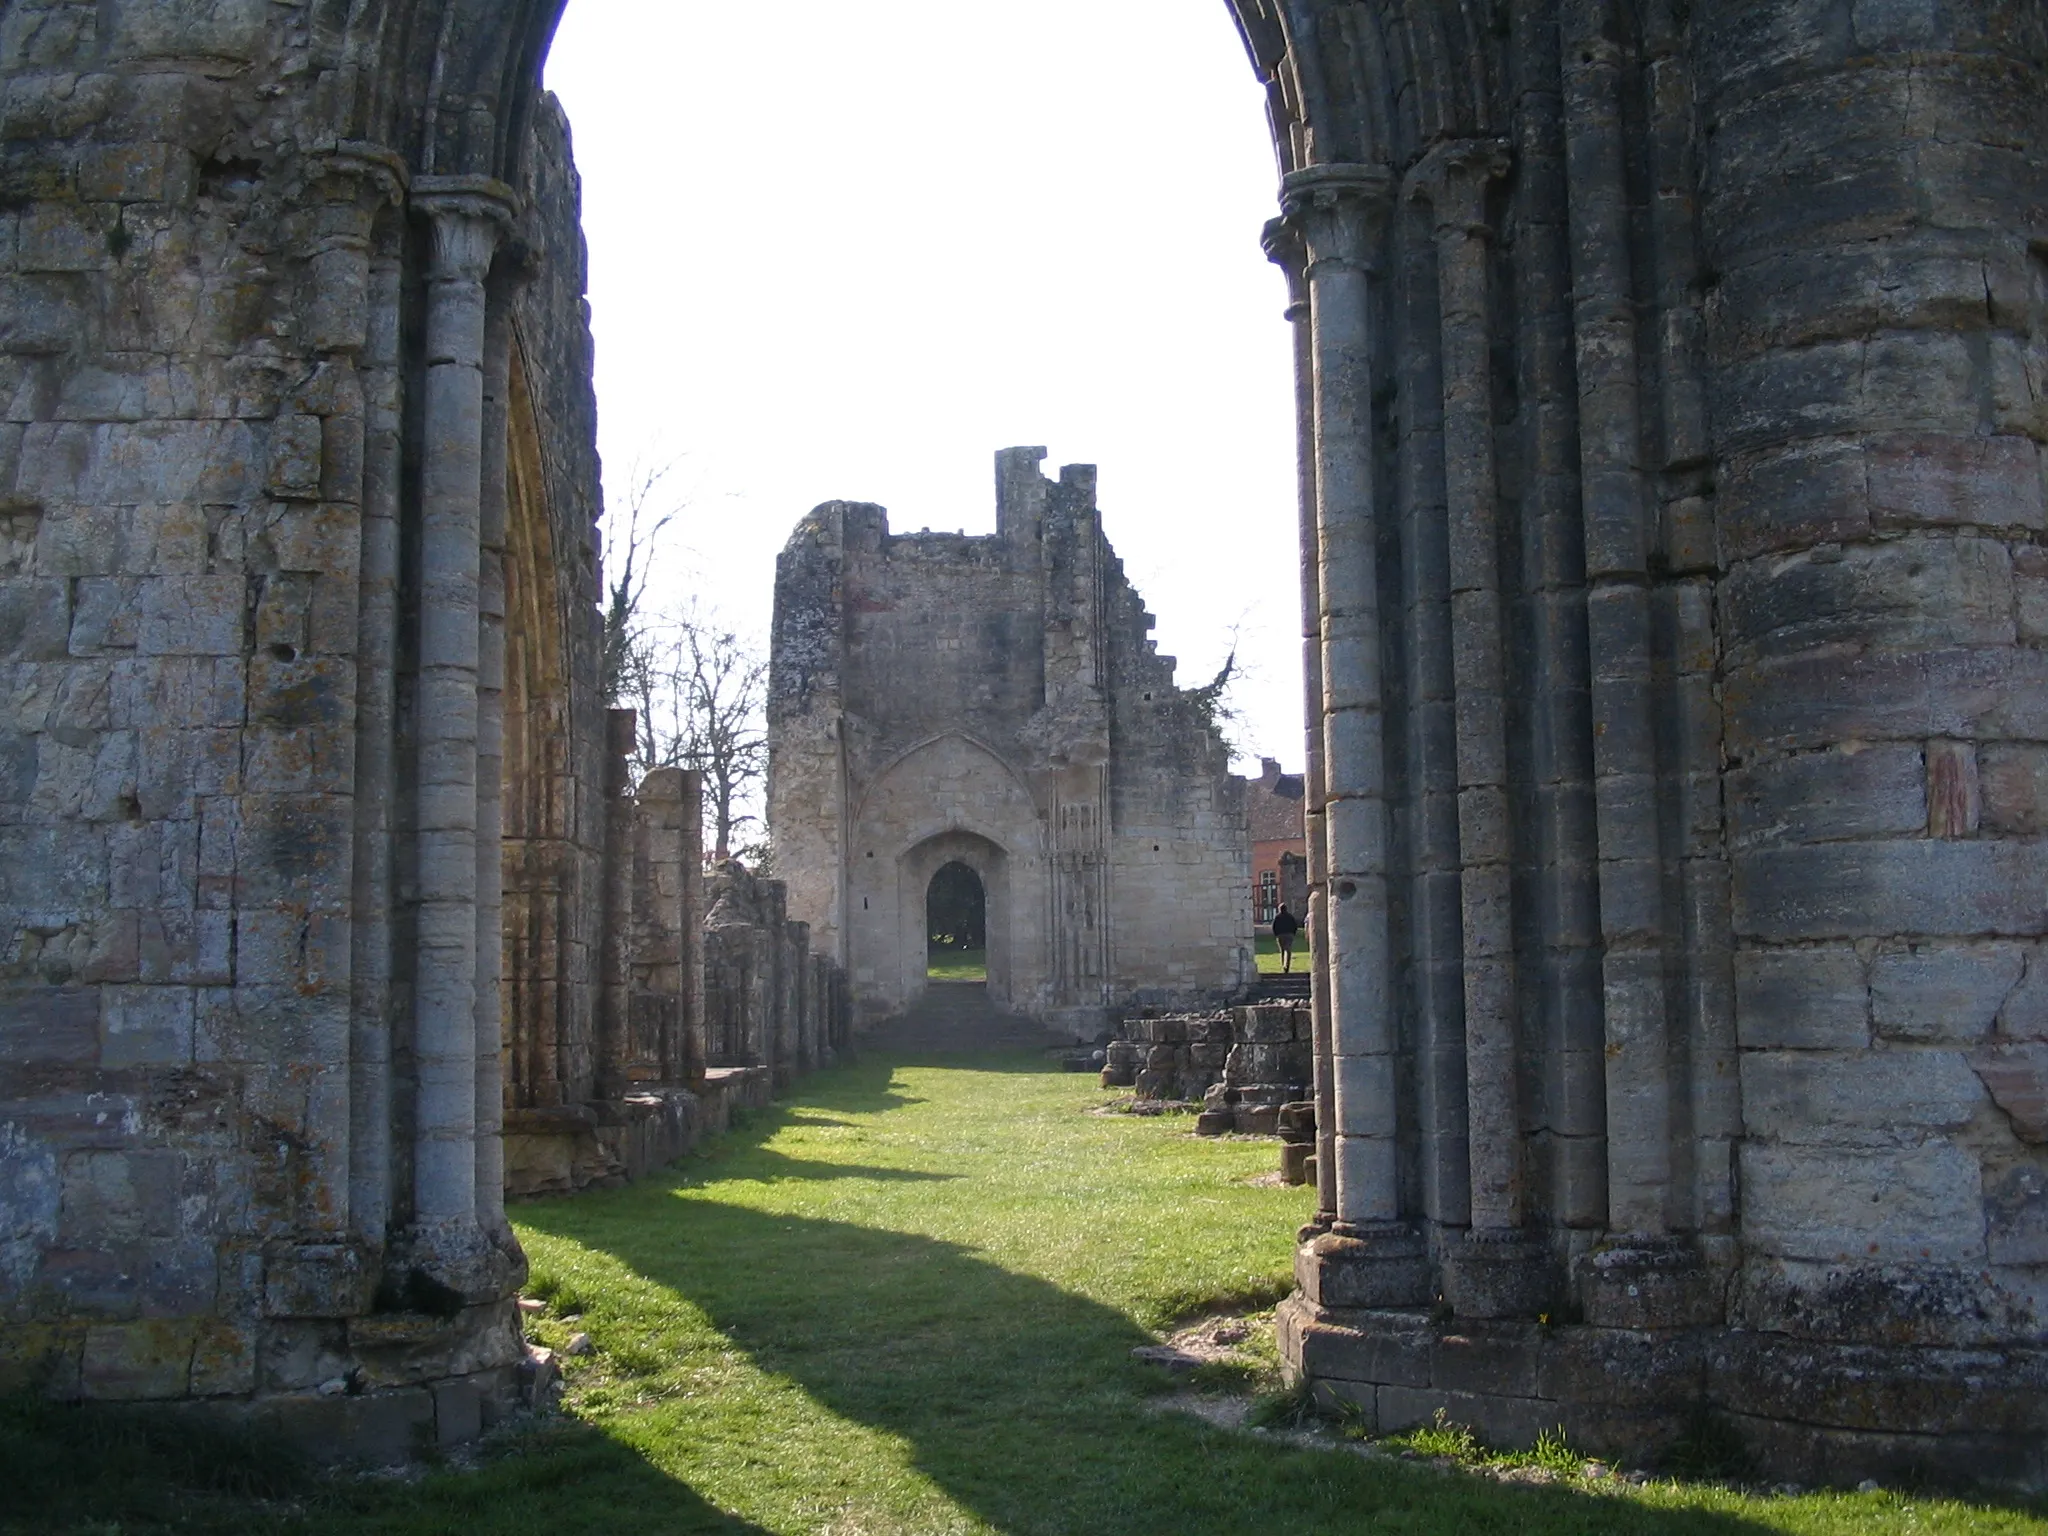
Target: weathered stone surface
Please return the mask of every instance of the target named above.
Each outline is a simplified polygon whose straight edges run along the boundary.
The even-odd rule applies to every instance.
[[[1740,1044],[1750,1049],[1855,1049],[1869,1043],[1870,1002],[1863,957],[1848,945],[1792,950],[1743,950],[1734,957],[1735,995]]]
[[[1748,1144],[1741,1151],[1745,1240],[1758,1252],[1786,1257],[1834,1260],[1973,1259],[1985,1253],[1980,1172],[1976,1158],[1960,1147],[1932,1140],[1919,1145],[1893,1147]]]
[[[1885,946],[1871,962],[1872,1019],[1879,1033],[1897,1040],[1971,1042],[1990,1034],[2008,1000],[2021,981],[2027,962],[2025,949],[2011,944],[1925,944]]]
[[[2048,1044],[1999,1044],[1986,1045],[1968,1054],[1969,1064],[2021,1142],[2035,1146],[2048,1144]]]

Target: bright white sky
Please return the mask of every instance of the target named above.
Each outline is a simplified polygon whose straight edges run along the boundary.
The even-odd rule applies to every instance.
[[[835,497],[886,504],[893,529],[993,530],[992,454],[1004,445],[1045,444],[1048,473],[1064,462],[1098,463],[1106,531],[1151,610],[1184,686],[1212,676],[1240,623],[1240,751],[1302,763],[1291,365],[1283,277],[1264,259],[1257,236],[1275,208],[1276,176],[1258,88],[1222,0],[1039,0],[1012,6],[945,0],[774,0],[571,0],[545,73],[572,120],[584,188],[607,494],[619,499],[638,467],[679,460],[668,483],[683,502],[662,580],[665,602],[698,588],[731,619],[766,637],[775,555],[803,512]]]

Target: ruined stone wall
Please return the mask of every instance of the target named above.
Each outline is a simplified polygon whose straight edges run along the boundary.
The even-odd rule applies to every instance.
[[[1251,980],[1250,836],[1247,826],[1246,781],[1228,771],[1228,751],[1199,696],[1174,686],[1174,658],[1159,655],[1149,635],[1155,621],[1112,557],[1105,607],[1106,669],[1110,681],[1111,919],[1122,1000],[1142,1004],[1164,1003],[1202,991],[1227,992]]]
[[[1281,1106],[1305,1098],[1313,1077],[1313,1037],[1310,1010],[1293,1004],[1257,1004],[1196,1014],[1163,1014],[1153,1010],[1123,1021],[1107,1047],[1102,1086],[1132,1088],[1140,1100],[1176,1100],[1203,1104],[1196,1134],[1276,1134]]]
[[[794,911],[813,924],[814,942],[843,955],[864,1021],[898,1011],[925,987],[925,886],[943,863],[964,862],[980,876],[988,903],[990,994],[1000,1005],[1047,1018],[1067,1012],[1098,1014],[1118,998],[1188,999],[1229,993],[1247,975],[1244,803],[1219,736],[1152,647],[1149,618],[1101,533],[1092,468],[1068,467],[1054,483],[1039,474],[1040,450],[1010,450],[998,457],[996,535],[891,534],[881,508],[829,503],[800,523],[779,565],[771,708],[770,816]]]
[[[682,1132],[668,1111],[620,1119],[600,1080],[630,1087],[683,1071],[695,857],[674,795],[607,801],[592,525],[599,501],[576,183],[561,115],[536,87],[538,50],[552,16],[505,7],[365,7],[345,32],[306,5],[12,4],[0,18],[0,1377],[65,1395],[259,1406],[323,1451],[407,1455],[422,1435],[459,1439],[517,1398],[524,1355],[512,1296],[525,1264],[504,1217],[507,1108],[594,1116],[615,1163],[643,1162]],[[639,889],[677,910],[607,945],[606,911],[625,915]],[[606,892],[606,838],[625,830],[625,904]],[[617,1015],[604,1015],[600,955],[625,979]]]
[[[837,1060],[851,1048],[850,1017],[844,971],[830,956],[812,953],[810,925],[787,917],[787,891],[780,881],[759,879],[734,859],[715,867],[707,882],[708,911],[703,930],[704,1050],[713,1070],[754,1070],[778,1091],[804,1073]]]
[[[1272,100],[1284,209],[1267,242],[1290,281],[1303,427],[1304,605],[1310,665],[1310,923],[1315,939],[1321,1206],[1282,1331],[1288,1360],[1392,1429],[1443,1407],[1507,1439],[1549,1424],[1642,1454],[1704,1404],[1740,1432],[1761,1464],[1800,1479],[1927,1472],[2042,1485],[2047,1166],[2038,1109],[2048,1069],[2031,1011],[2033,948],[2044,932],[2033,772],[2044,679],[2032,593],[2044,525],[2042,257],[2048,217],[2048,19],[2037,5],[1530,0],[1490,26],[1452,0],[1290,6],[1243,0],[1234,7]],[[1420,1315],[1439,1294],[1457,1315],[1454,1337]]]

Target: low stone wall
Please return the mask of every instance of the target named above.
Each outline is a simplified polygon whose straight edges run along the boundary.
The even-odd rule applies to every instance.
[[[1263,1004],[1199,1013],[1148,1013],[1123,1021],[1119,1037],[1108,1045],[1102,1079],[1104,1087],[1130,1087],[1142,1098],[1203,1103],[1197,1134],[1277,1134],[1281,1107],[1308,1097],[1313,1075],[1311,1020],[1308,1008],[1287,1004]]]
[[[771,1079],[766,1069],[741,1067],[707,1069],[700,1091],[665,1089],[627,1095],[619,1100],[546,1109],[515,1111],[507,1116],[504,1135],[507,1198],[531,1198],[620,1185],[642,1177],[682,1157],[706,1139],[723,1134],[730,1126],[734,1108],[766,1108],[771,1101]]]

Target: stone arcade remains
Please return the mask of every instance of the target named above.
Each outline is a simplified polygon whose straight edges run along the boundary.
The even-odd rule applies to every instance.
[[[2048,1304],[2048,504],[2048,12],[2030,0],[1232,0],[1271,104],[1285,215],[1268,237],[1295,290],[1311,722],[1308,807],[1321,1199],[1283,1327],[1287,1359],[1389,1428],[1442,1407],[1506,1436],[1560,1419],[1589,1448],[1659,1442],[1699,1403],[1722,1413],[1781,1476],[1893,1475],[1912,1463],[2043,1488]],[[0,1020],[0,1356],[70,1394],[259,1403],[368,1435],[382,1404],[461,1434],[517,1367],[513,1250],[500,1208],[500,1106],[604,1094],[685,1057],[617,1043],[631,969],[606,897],[628,839],[605,815],[605,736],[588,650],[596,483],[567,138],[536,77],[560,0],[14,0],[0,15],[1,893],[8,969]],[[315,1399],[314,1384],[352,1371],[365,1396]]]
[[[998,455],[996,534],[890,534],[882,508],[836,502],[818,508],[798,526],[779,561],[769,709],[769,818],[793,913],[809,922],[817,945],[840,956],[851,980],[856,1021],[878,1020],[913,1004],[926,985],[926,890],[940,867],[958,861],[979,876],[985,893],[989,996],[999,1006],[1092,1037],[1117,1003],[1197,1001],[1231,995],[1251,980],[1244,783],[1227,772],[1227,749],[1197,698],[1173,686],[1173,659],[1156,655],[1147,614],[1101,531],[1092,466],[1067,466],[1056,484],[1039,474],[1043,449],[1010,449]]]
[[[597,471],[576,183],[561,114],[531,84],[544,27],[470,15],[432,64],[401,14],[224,4],[12,5],[0,19],[6,124],[0,223],[0,437],[0,783],[0,1390],[33,1381],[62,1396],[258,1404],[320,1447],[386,1455],[467,1436],[533,1386],[513,1300],[525,1270],[503,1199],[612,1181],[672,1158],[740,1101],[843,1039],[843,986],[815,965],[772,893],[717,932],[708,991],[727,999],[729,942],[769,951],[768,987],[737,998],[733,1036],[706,1053],[699,784],[671,769],[628,783],[631,712],[605,713],[597,682]],[[496,125],[470,68],[510,41],[508,115]]]

